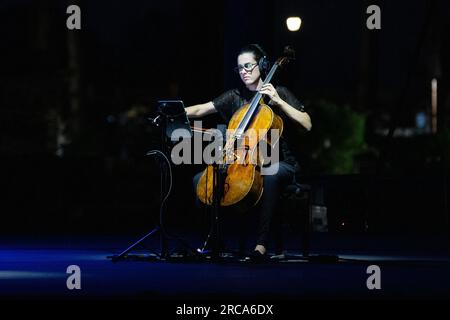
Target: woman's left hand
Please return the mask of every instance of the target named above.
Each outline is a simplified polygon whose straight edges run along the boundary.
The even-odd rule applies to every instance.
[[[271,100],[269,103],[269,104],[280,105],[282,101],[283,100],[279,97],[278,93],[272,84],[264,84],[259,91],[261,93],[268,96]]]

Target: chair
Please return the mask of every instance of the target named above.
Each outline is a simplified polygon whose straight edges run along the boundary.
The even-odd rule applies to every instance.
[[[300,245],[301,252],[303,257],[308,257],[310,252],[311,219],[312,212],[311,207],[312,189],[310,185],[306,184],[300,184],[294,180],[292,183],[286,187],[281,196],[282,209],[274,218],[274,225],[273,225],[275,248],[276,255],[282,255],[284,247],[283,230],[284,221],[290,220],[291,224],[293,220],[300,219],[301,242]],[[293,218],[289,216],[293,214]]]

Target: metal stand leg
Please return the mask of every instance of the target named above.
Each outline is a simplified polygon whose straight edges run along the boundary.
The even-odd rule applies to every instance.
[[[150,232],[133,244],[126,249],[122,252],[116,256],[113,256],[112,259],[115,262],[125,258],[126,255],[137,246],[147,239],[150,236],[156,232],[160,230],[160,227],[158,226]]]
[[[210,253],[210,256],[215,260],[221,258],[222,250],[222,243],[220,225],[220,202],[223,193],[224,177],[226,168],[221,168],[220,165],[214,164],[213,167],[213,203],[211,207],[212,212],[211,217],[211,230],[206,239],[202,248],[197,251],[203,254]],[[208,245],[211,245],[211,251],[209,252],[207,249]]]

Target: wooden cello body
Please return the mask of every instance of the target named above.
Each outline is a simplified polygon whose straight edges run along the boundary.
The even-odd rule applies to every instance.
[[[254,120],[246,131],[244,136],[240,138],[241,142],[240,146],[232,148],[231,142],[227,142],[225,149],[229,151],[224,156],[224,166],[226,166],[226,174],[222,191],[221,206],[232,206],[241,211],[246,211],[257,203],[261,196],[263,191],[263,178],[260,173],[263,160],[259,154],[259,147],[263,142],[272,145],[277,141],[270,141],[270,129],[277,129],[282,131],[283,127],[282,119],[272,111],[270,107],[264,104],[260,104],[258,113]],[[214,186],[215,184],[214,169],[213,165],[209,165],[206,170],[202,174],[197,186],[197,195],[202,202],[209,205],[213,204]],[[230,131],[236,130],[238,125],[248,110],[250,103],[238,109],[229,122],[228,129]]]

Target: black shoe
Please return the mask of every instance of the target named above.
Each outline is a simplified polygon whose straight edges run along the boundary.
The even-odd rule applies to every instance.
[[[268,259],[266,254],[262,254],[260,251],[256,250],[254,250],[252,254],[249,257],[249,261],[255,263],[259,263],[267,261]]]

